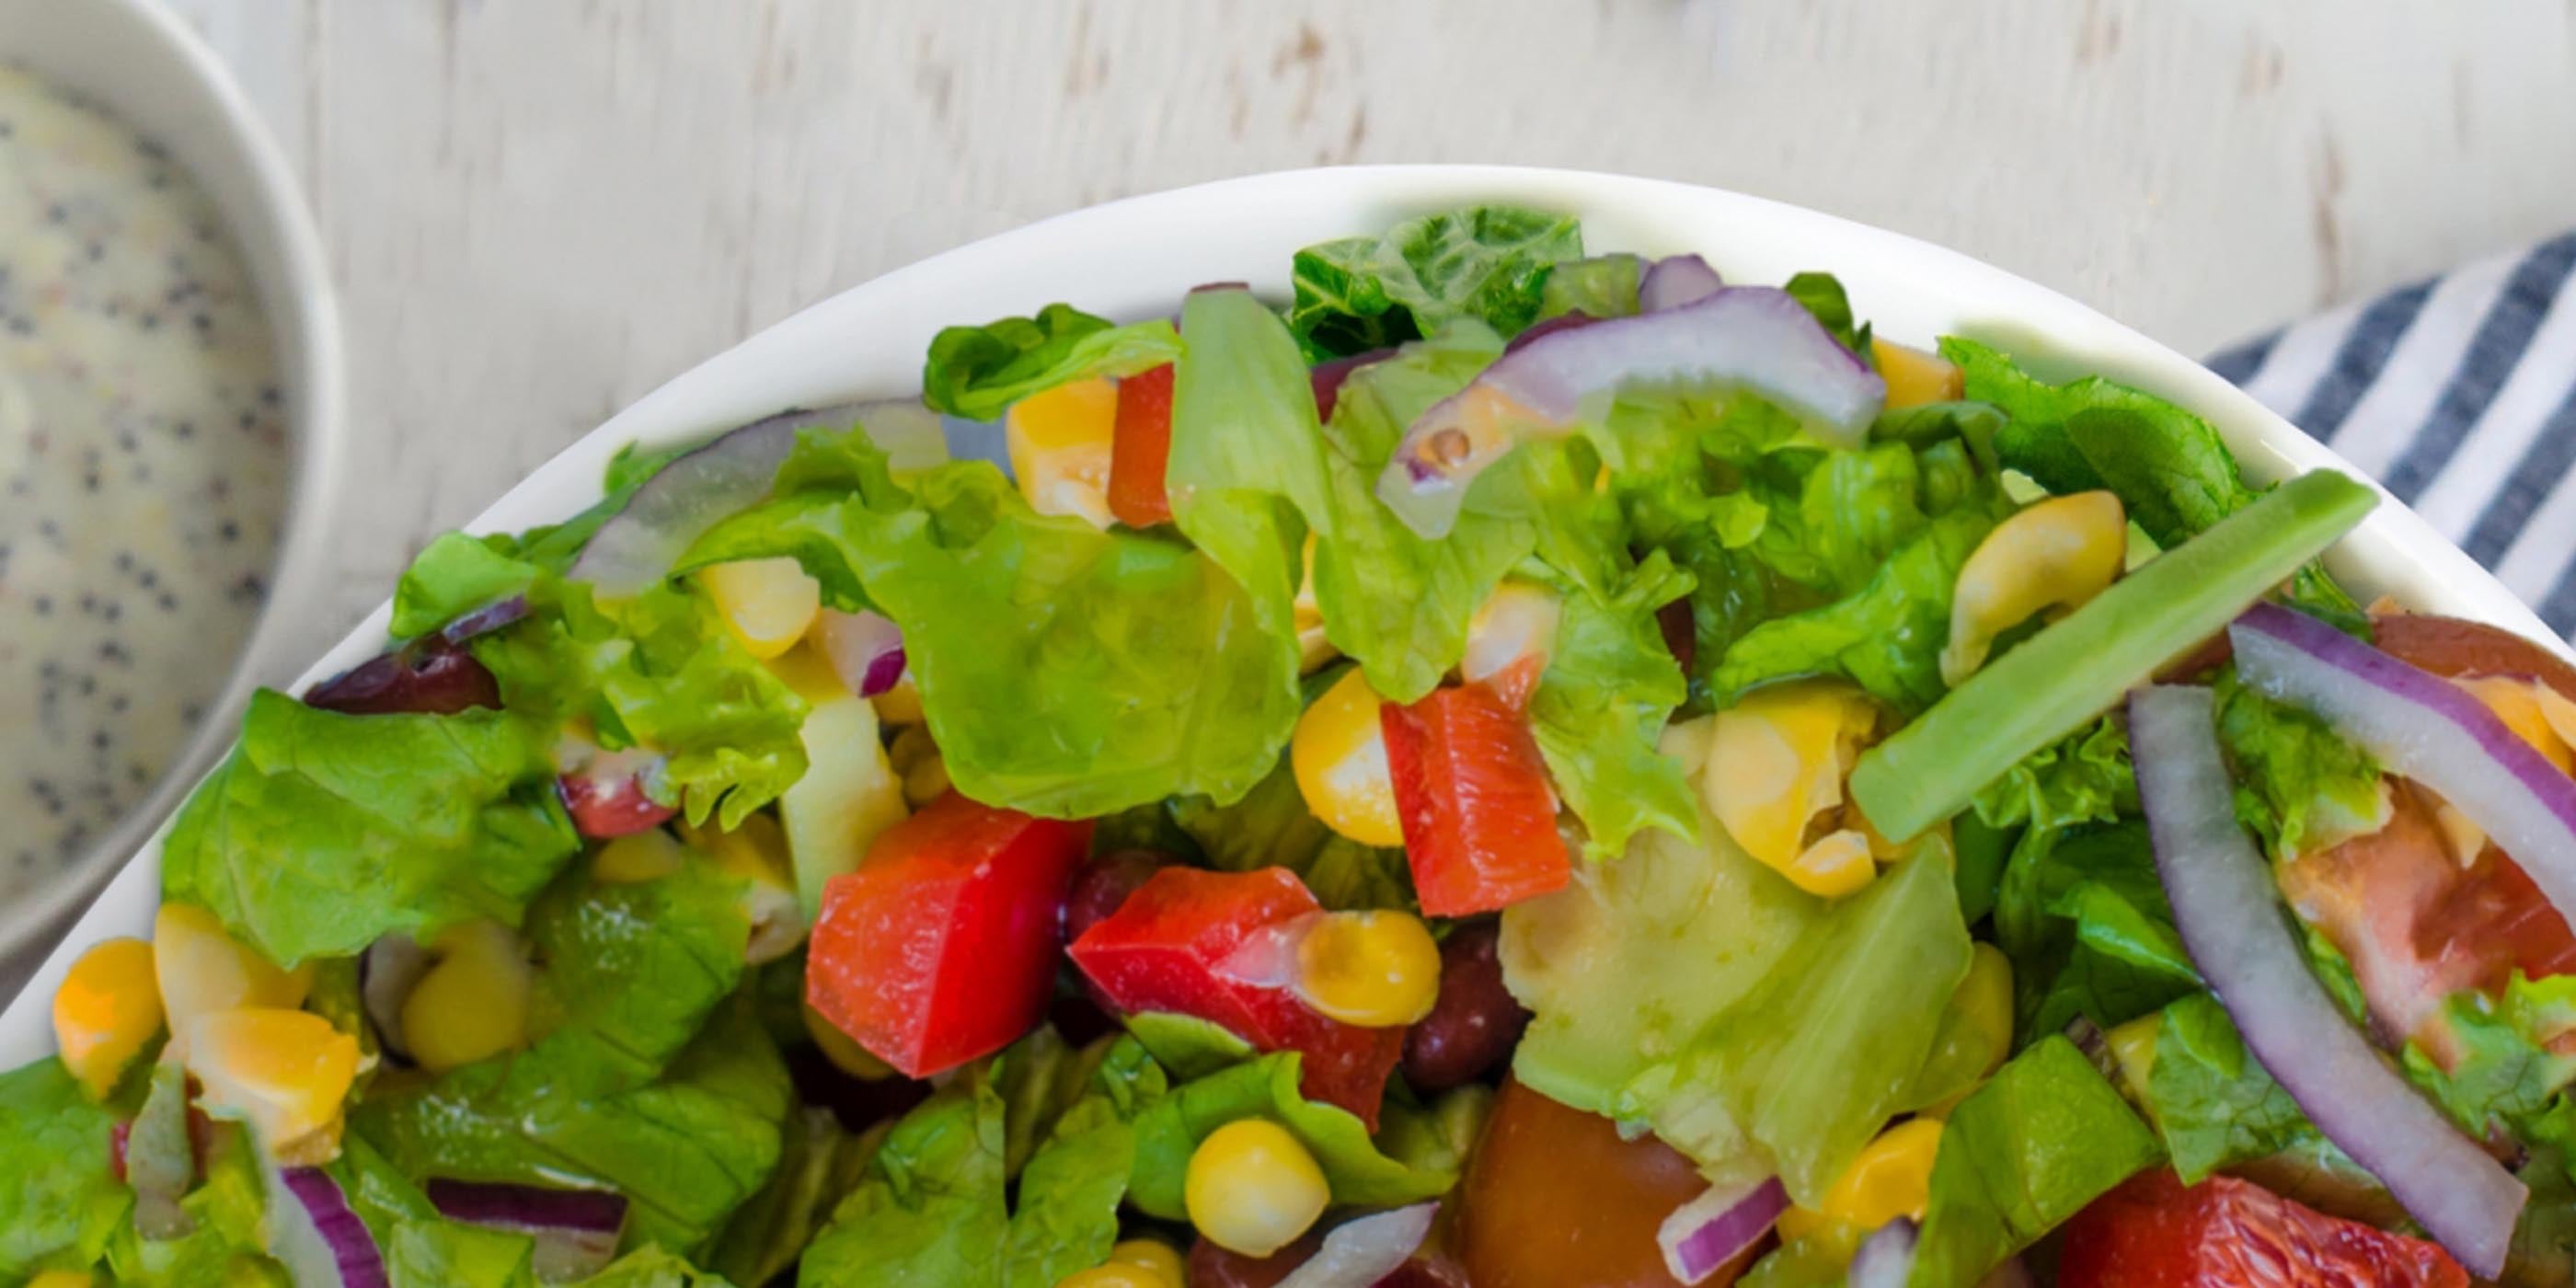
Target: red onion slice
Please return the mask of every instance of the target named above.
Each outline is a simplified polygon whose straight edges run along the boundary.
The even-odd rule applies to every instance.
[[[2473,1273],[2488,1280],[2500,1275],[2527,1189],[2398,1075],[2336,1006],[2288,930],[2269,869],[2235,818],[2232,786],[2214,731],[2214,697],[2205,687],[2147,686],[2129,697],[2130,738],[2157,865],[2185,946],[2253,1053],[2327,1137],[2381,1181],[2406,1210]]]
[[[1659,1227],[1658,1240],[1670,1275],[1685,1285],[1699,1283],[1766,1235],[1790,1204],[1782,1183],[1774,1176],[1748,1186],[1714,1187],[1676,1209]]]
[[[1277,1283],[1276,1288],[1372,1288],[1404,1265],[1421,1245],[1432,1225],[1439,1205],[1427,1202],[1386,1211],[1345,1223],[1328,1233],[1315,1254]]]
[[[1917,1223],[1909,1218],[1899,1217],[1878,1228],[1857,1248],[1846,1274],[1846,1288],[1905,1288],[1911,1275],[1919,1233]]]
[[[390,1288],[388,1274],[374,1237],[348,1203],[338,1183],[320,1168],[290,1168],[271,1171],[270,1254],[285,1266],[292,1282],[302,1288]]]
[[[892,689],[903,677],[908,662],[900,629],[892,620],[873,612],[845,613],[825,608],[818,616],[817,637],[830,664],[845,686],[860,697],[872,697]]]
[[[1665,257],[1654,262],[1640,279],[1638,304],[1641,312],[1653,313],[1691,304],[1715,294],[1725,286],[1720,276],[1699,254]]]
[[[524,594],[514,594],[460,615],[438,631],[439,637],[450,644],[462,644],[472,639],[516,623],[528,615],[530,606]]]
[[[465,1182],[433,1177],[425,1186],[429,1199],[443,1216],[461,1223],[530,1236],[535,1244],[533,1269],[541,1282],[556,1283],[585,1279],[599,1272],[615,1258],[629,1204],[622,1194],[601,1191],[554,1189],[516,1184]]]
[[[1658,386],[1742,390],[1762,397],[1799,418],[1816,437],[1840,445],[1858,445],[1885,400],[1885,380],[1832,337],[1794,298],[1776,288],[1736,286],[1681,307],[1555,331],[1497,360],[1461,392],[1432,406],[1411,425],[1377,484],[1377,495],[1417,534],[1437,540],[1452,528],[1469,484],[1524,436],[1553,436],[1567,433],[1621,390]]]
[[[804,429],[844,429],[864,423],[897,468],[912,456],[911,439],[926,432],[935,446],[943,435],[938,419],[912,399],[843,403],[819,409],[787,411],[743,425],[674,460],[637,488],[621,509],[594,533],[568,572],[571,580],[589,583],[599,594],[615,597],[637,594],[661,581],[687,547],[717,523],[763,499],[780,467]],[[884,440],[895,440],[907,449],[899,456]]]
[[[2242,679],[2267,696],[2309,710],[2392,771],[2425,784],[2492,838],[2525,871],[2563,917],[2576,922],[2576,783],[2510,730],[2489,708],[2461,688],[2302,614],[2268,603],[2249,610],[2229,630]]]

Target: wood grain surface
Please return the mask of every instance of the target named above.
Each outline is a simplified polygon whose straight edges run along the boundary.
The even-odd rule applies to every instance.
[[[1267,169],[1341,162],[1496,161],[1596,168],[1718,184],[1806,204],[1947,243],[2072,293],[2188,349],[2205,349],[2286,317],[2576,224],[2576,0],[2277,0],[1273,0],[173,0],[211,38],[273,123],[317,208],[343,304],[351,369],[352,469],[328,610],[308,626],[316,650],[382,597],[411,553],[622,404],[770,321],[903,262],[1027,220],[1121,195]]]

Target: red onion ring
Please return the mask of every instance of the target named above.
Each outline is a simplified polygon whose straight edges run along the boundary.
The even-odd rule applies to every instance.
[[[1316,1253],[1278,1282],[1276,1288],[1372,1288],[1406,1263],[1421,1245],[1433,1223],[1439,1204],[1424,1202],[1375,1214],[1344,1223],[1326,1235]]]
[[[1669,1273],[1683,1285],[1697,1284],[1765,1236],[1790,1205],[1784,1186],[1775,1176],[1750,1185],[1713,1187],[1675,1210],[1660,1226],[1657,1238]]]
[[[2204,687],[2146,686],[2129,698],[2130,738],[2157,865],[2184,945],[2253,1053],[2324,1135],[2380,1180],[2411,1216],[2478,1277],[2491,1280],[2501,1273],[2528,1190],[2391,1068],[2331,999],[2287,929],[2270,870],[2235,818],[2231,781],[2214,732],[2214,696]],[[2258,630],[2237,641],[2241,664],[2247,638],[2275,638]]]
[[[1638,303],[1641,312],[1653,313],[1691,304],[1715,294],[1725,286],[1720,275],[1698,254],[1667,257],[1656,261],[1645,271],[1640,281]]]
[[[894,687],[902,678],[908,664],[901,631],[892,620],[868,610],[849,614],[825,608],[818,617],[817,638],[829,662],[845,686],[860,697],[873,697]]]
[[[272,1195],[270,1254],[287,1267],[291,1281],[303,1288],[390,1288],[389,1277],[373,1235],[350,1206],[337,1181],[320,1168],[288,1168],[272,1172],[273,1190],[284,1190],[284,1195]]]

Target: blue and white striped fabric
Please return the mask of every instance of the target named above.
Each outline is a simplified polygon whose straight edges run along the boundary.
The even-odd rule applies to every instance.
[[[2576,231],[2522,253],[2493,259],[2295,324],[2214,356],[2209,366],[2385,483],[2390,490],[2497,575],[2564,636],[2576,632],[2576,382]]]

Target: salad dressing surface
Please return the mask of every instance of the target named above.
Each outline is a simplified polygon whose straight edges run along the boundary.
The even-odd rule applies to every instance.
[[[0,842],[0,902],[19,896],[74,859],[150,790],[219,691],[264,602],[290,466],[271,335],[248,273],[208,197],[164,151],[90,104],[21,70],[0,65],[0,810],[11,822]]]

